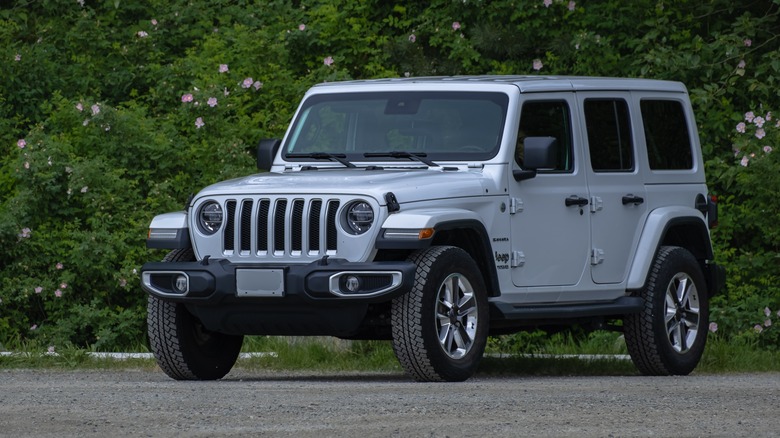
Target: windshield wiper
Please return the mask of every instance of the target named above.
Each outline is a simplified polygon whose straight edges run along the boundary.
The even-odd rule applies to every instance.
[[[307,153],[287,154],[286,157],[289,158],[310,158],[320,160],[326,160],[337,161],[342,164],[346,167],[351,168],[357,167],[352,163],[347,160],[345,154],[335,154],[323,152],[316,152],[314,153]]]
[[[391,151],[387,152],[364,153],[363,156],[366,158],[377,158],[381,157],[400,158],[404,158],[413,160],[418,161],[430,167],[440,167],[440,165],[432,161],[427,159],[427,153],[413,153],[405,151]]]

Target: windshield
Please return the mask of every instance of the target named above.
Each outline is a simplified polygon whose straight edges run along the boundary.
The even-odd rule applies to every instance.
[[[286,160],[307,160],[311,154],[340,154],[350,161],[395,161],[405,157],[407,162],[410,154],[432,160],[483,160],[491,158],[497,153],[501,140],[508,100],[506,94],[482,92],[376,92],[314,95],[307,99],[294,122],[284,149]]]

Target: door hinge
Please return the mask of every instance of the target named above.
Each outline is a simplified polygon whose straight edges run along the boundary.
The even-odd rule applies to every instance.
[[[591,265],[596,265],[601,264],[604,260],[604,252],[602,249],[596,248],[592,248],[591,255]]]
[[[521,198],[511,198],[510,201],[509,205],[510,209],[510,214],[515,214],[523,211],[524,205],[523,207],[523,202]]]
[[[603,209],[603,201],[601,197],[597,196],[591,196],[590,209],[591,213],[594,213]]]
[[[511,268],[512,267],[522,267],[525,263],[525,256],[523,252],[519,251],[512,251],[510,263]]]

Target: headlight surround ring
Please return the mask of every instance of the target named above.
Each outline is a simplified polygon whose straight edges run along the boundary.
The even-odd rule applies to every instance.
[[[204,235],[213,235],[220,229],[224,220],[224,211],[221,205],[215,201],[207,201],[199,207],[197,215],[197,222],[198,228]]]
[[[344,210],[343,222],[344,228],[347,232],[353,235],[361,235],[367,232],[371,227],[375,219],[375,214],[373,209],[368,202],[362,200],[358,200],[350,203]]]

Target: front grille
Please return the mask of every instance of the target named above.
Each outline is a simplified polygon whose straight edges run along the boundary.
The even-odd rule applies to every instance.
[[[274,256],[303,256],[320,257],[326,255],[335,255],[338,249],[338,240],[336,223],[338,210],[341,203],[339,199],[294,199],[266,197],[225,201],[225,220],[222,252],[227,256],[253,256],[257,257]]]

